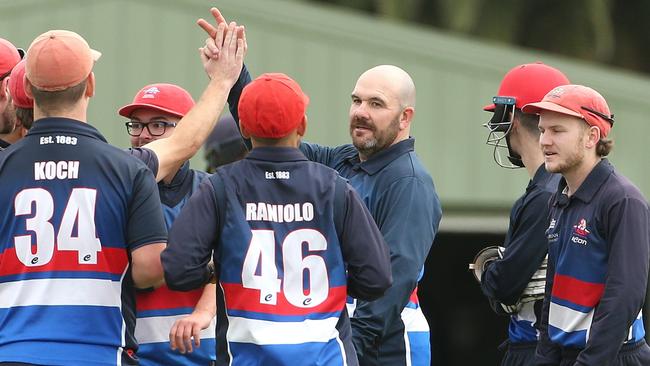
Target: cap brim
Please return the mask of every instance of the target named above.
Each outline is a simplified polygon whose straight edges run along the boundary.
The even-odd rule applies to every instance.
[[[548,102],[539,102],[537,103],[531,103],[523,106],[522,111],[528,114],[538,114],[542,111],[551,111],[580,118],[584,118],[581,114],[570,109],[566,108],[554,103]]]
[[[155,110],[171,114],[172,115],[177,116],[182,118],[184,116],[177,112],[166,108],[151,104],[139,103],[133,103],[135,104],[130,104],[123,107],[118,110],[118,114],[124,117],[129,118],[133,111],[140,109],[144,109]]]
[[[494,112],[495,108],[496,108],[495,104],[490,104],[483,107],[484,112],[485,111]]]

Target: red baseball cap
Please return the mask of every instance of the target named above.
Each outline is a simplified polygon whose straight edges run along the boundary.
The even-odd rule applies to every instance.
[[[551,111],[576,117],[584,120],[588,124],[599,128],[603,137],[607,136],[614,122],[613,117],[605,100],[598,92],[591,88],[580,85],[563,85],[555,88],[548,93],[541,102],[528,104],[522,108],[524,113],[534,113],[539,114],[542,110]]]
[[[304,117],[310,98],[305,94],[297,83],[286,75],[281,73],[267,73],[261,75],[245,87],[241,95],[238,107],[238,111],[241,125],[251,136],[266,138],[280,138],[286,136],[300,124]]]
[[[38,36],[31,44],[26,55],[26,77],[32,85],[41,90],[50,91],[59,91],[77,85],[89,76],[96,61],[100,58],[101,53],[90,48],[85,39],[75,32],[64,30],[51,30]]]
[[[515,106],[520,109],[527,104],[541,101],[544,96],[552,89],[561,85],[565,85],[570,83],[568,79],[561,71],[537,61],[536,63],[522,64],[511,69],[504,77],[500,85],[497,96],[515,97]],[[494,111],[496,105],[490,104],[482,108],[486,111]]]
[[[28,96],[25,92],[24,86],[25,64],[25,60],[21,60],[13,69],[9,77],[9,81],[8,86],[10,94],[12,98],[13,106],[21,108],[33,108],[33,99]]]
[[[156,110],[172,114],[177,116],[182,117],[193,107],[195,103],[191,95],[184,89],[174,84],[160,83],[146,85],[135,96],[132,103],[121,108],[117,111],[120,115],[128,118],[134,110],[143,108]]]
[[[2,76],[9,73],[14,67],[21,59],[21,55],[17,49],[12,43],[7,40],[0,38],[0,76]]]

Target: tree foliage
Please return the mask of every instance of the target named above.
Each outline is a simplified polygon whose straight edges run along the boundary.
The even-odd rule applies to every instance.
[[[524,47],[534,48],[595,62],[607,64],[650,74],[650,52],[647,48],[650,44],[650,1],[646,0],[436,0],[305,0],[316,2],[336,4],[352,8],[387,18],[419,23],[445,30]]]

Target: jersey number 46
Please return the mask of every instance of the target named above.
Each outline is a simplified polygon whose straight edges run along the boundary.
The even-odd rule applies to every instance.
[[[242,274],[242,286],[247,288],[260,290],[260,303],[274,306],[277,302],[277,295],[282,289],[287,301],[294,306],[302,308],[309,308],[317,306],[327,299],[329,292],[328,275],[325,261],[320,255],[312,254],[303,257],[303,243],[306,243],[308,252],[323,251],[327,249],[327,242],[325,237],[318,231],[311,229],[302,229],[293,231],[286,236],[281,245],[281,266],[283,273],[283,282],[278,276],[278,268],[276,264],[276,245],[274,231],[270,230],[252,230],[252,238],[243,263]]]

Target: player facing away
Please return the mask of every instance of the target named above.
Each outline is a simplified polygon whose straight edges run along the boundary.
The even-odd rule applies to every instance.
[[[429,366],[431,362],[430,328],[419,304],[417,286],[424,273],[424,264],[437,232],[442,213],[440,202],[432,179],[415,152],[415,139],[410,136],[410,128],[415,112],[416,93],[413,81],[409,74],[395,65],[379,65],[368,70],[359,77],[353,91],[349,114],[349,128],[352,144],[330,147],[304,142],[298,147],[309,160],[323,164],[334,169],[349,181],[367,206],[391,250],[391,263],[394,283],[386,295],[375,301],[349,301],[354,344],[361,365],[402,365]],[[203,49],[205,58],[219,57],[214,46],[216,28],[203,22],[202,27],[209,36]],[[231,91],[229,99],[241,93],[241,83],[237,82]],[[215,18],[218,24],[226,24],[220,13]],[[248,73],[244,67],[242,73]],[[247,78],[240,76],[240,81]]]
[[[552,89],[541,102],[529,104],[523,107],[524,113],[540,113],[540,142],[547,171],[563,175],[557,190],[551,199],[549,221],[547,230],[548,254],[547,282],[540,329],[540,338],[536,354],[536,365],[604,365],[633,366],[650,365],[650,349],[644,339],[645,332],[641,314],[646,291],[650,250],[650,211],[647,200],[633,183],[619,173],[606,158],[612,147],[612,140],[607,137],[614,123],[614,119],[604,98],[593,89],[580,85],[566,85]]]
[[[349,184],[330,168],[308,161],[297,148],[306,128],[305,110],[309,100],[297,83],[283,74],[263,74],[244,89],[238,108],[243,136],[252,139],[253,149],[243,160],[223,166],[200,185],[172,227],[170,243],[162,255],[167,283],[171,289],[188,290],[202,286],[212,278],[217,282],[217,365],[358,365],[345,304],[347,294],[366,300],[378,299],[391,284],[389,251],[370,214]]]
[[[104,365],[138,365],[134,352],[137,347],[132,336],[134,322],[134,285],[145,289],[163,281],[159,255],[165,245],[166,231],[154,178],[148,167],[121,150],[109,145],[99,132],[85,121],[88,104],[95,91],[95,80],[92,68],[100,54],[90,48],[85,40],[73,31],[56,30],[46,32],[35,39],[27,52],[25,90],[35,100],[34,114],[36,121],[26,137],[7,148],[0,156],[0,204],[3,208],[0,220],[0,362],[59,366]]]
[[[142,366],[192,365],[205,366],[215,359],[215,338],[214,308],[215,286],[211,285],[188,292],[171,291],[165,284],[160,288],[136,292],[136,321],[135,335],[139,345],[137,355]],[[179,121],[195,104],[190,94],[180,86],[164,83],[155,83],[143,87],[136,95],[131,103],[119,109],[118,114],[129,119],[125,124],[133,148],[139,148],[153,141],[170,137],[174,132]],[[180,167],[172,171],[157,184],[166,225],[169,228],[201,181],[208,174],[190,168],[190,161],[185,161]],[[177,331],[181,333],[190,332],[199,346],[194,348],[191,341],[187,343],[189,349],[171,349],[169,342],[170,336],[176,336]],[[200,301],[204,293],[206,298]]]

